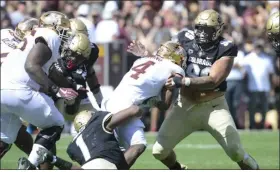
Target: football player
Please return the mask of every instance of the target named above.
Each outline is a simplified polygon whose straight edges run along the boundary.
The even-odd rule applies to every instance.
[[[237,47],[231,42],[225,39],[221,36],[223,29],[223,24],[219,13],[213,10],[205,10],[200,13],[195,20],[194,32],[187,30],[182,31],[178,35],[178,41],[184,48],[187,52],[187,56],[182,65],[185,71],[187,77],[180,78],[175,76],[167,81],[166,87],[171,89],[175,87],[181,88],[179,100],[170,113],[164,121],[159,131],[156,142],[153,147],[153,155],[170,169],[182,169],[181,164],[177,161],[175,153],[173,149],[181,140],[185,138],[193,132],[202,129],[208,131],[217,141],[222,147],[228,156],[239,165],[241,169],[258,169],[259,167],[256,161],[247,153],[243,149],[238,132],[230,113],[224,96],[226,89],[226,79],[232,67],[233,59],[237,54]],[[130,51],[136,49],[136,54],[148,53],[142,45],[137,45],[137,42],[133,42],[136,44],[129,47]]]
[[[280,30],[280,23],[279,25],[280,16],[279,12],[275,12],[277,13],[273,13],[269,18],[266,24],[266,30],[268,38],[268,39],[272,45],[275,51],[277,56],[276,58],[275,69],[276,73],[273,75],[273,79],[272,79],[274,84],[273,84],[275,88],[274,88],[276,100],[276,106],[279,116],[280,114]],[[278,124],[280,124],[280,117],[278,117]]]
[[[52,148],[59,139],[63,128],[64,122],[63,116],[61,114],[56,108],[53,101],[48,95],[54,95],[58,93],[63,97],[67,99],[73,99],[79,94],[70,88],[60,88],[51,81],[48,77],[50,66],[60,57],[59,50],[62,41],[68,40],[66,33],[70,25],[69,19],[63,13],[52,11],[49,12],[43,13],[39,21],[39,28],[34,29],[30,35],[26,36],[16,49],[8,54],[7,60],[1,65],[1,141],[8,145],[14,143],[18,132],[21,126],[21,122],[20,118],[42,129],[38,134],[28,159],[34,166],[39,166],[38,162],[42,155],[39,153],[43,150],[48,150]]]
[[[45,153],[44,158],[45,161],[51,162],[57,167],[62,170],[77,169],[111,169],[128,170],[128,164],[127,164],[123,153],[120,149],[119,144],[113,133],[114,128],[128,120],[135,117],[141,117],[149,108],[148,106],[144,106],[140,107],[133,105],[126,109],[114,114],[107,112],[100,111],[94,112],[85,110],[81,112],[75,117],[74,122],[75,129],[78,134],[74,138],[67,148],[67,152],[70,158],[74,161],[78,162],[81,167],[77,167],[71,163],[51,154],[50,152]]]
[[[12,50],[16,49],[17,45],[22,41],[25,35],[30,34],[33,28],[37,27],[39,23],[38,19],[32,18],[20,22],[16,27],[15,30],[9,29],[1,29],[1,64],[4,62],[7,56]]]
[[[129,72],[127,72],[123,78],[110,97],[102,102],[101,110],[115,113],[132,105],[138,105],[142,103],[145,99],[156,96],[159,96],[163,87],[165,83],[172,73],[175,73],[180,76],[184,76],[184,71],[180,66],[181,60],[185,57],[186,53],[184,49],[176,42],[169,41],[162,45],[157,51],[156,56],[144,57],[139,59],[135,61]],[[125,156],[130,168],[136,160],[144,151],[146,147],[146,140],[144,134],[144,125],[139,118],[135,118],[130,120],[116,129],[116,133],[121,144],[126,150]]]
[[[10,29],[1,29],[1,64],[4,62],[9,53],[15,49],[19,43],[19,42],[23,40],[24,36],[30,34],[31,31],[37,26],[38,26],[39,22],[36,18],[31,18],[26,20],[19,23],[14,31]],[[28,155],[29,155],[32,149],[33,141],[32,137],[26,130],[26,126],[22,125],[18,133],[18,135],[15,141],[15,144],[17,147]],[[8,147],[3,145],[1,145],[6,143],[2,142],[0,147],[0,159],[4,156],[6,152],[10,149],[11,145]]]
[[[60,68],[63,73],[67,75],[73,79],[77,84],[81,85],[86,88],[87,84],[90,90],[93,94],[99,107],[103,98],[102,92],[101,92],[99,83],[93,67],[93,66],[96,61],[98,57],[99,50],[96,44],[92,43],[91,44],[91,52],[89,58],[86,59],[82,64],[78,65],[75,67],[67,65],[67,58],[61,58],[58,62],[56,66],[58,68]],[[91,110],[93,109],[92,105],[88,106],[87,104],[83,105],[80,105],[82,99],[87,99],[88,97],[88,93],[81,91],[80,91],[78,96],[75,100],[74,102],[67,102],[66,100],[66,106],[59,106],[62,107],[61,111],[65,110],[66,111],[65,116],[69,119],[75,115],[72,115],[77,113],[79,109],[82,110]],[[86,27],[84,23],[79,19],[75,18],[71,19],[70,20],[70,26],[71,30],[67,32],[72,35],[78,33],[82,33],[88,36],[88,32]],[[60,103],[64,103],[61,100]],[[91,99],[88,100],[92,101]]]

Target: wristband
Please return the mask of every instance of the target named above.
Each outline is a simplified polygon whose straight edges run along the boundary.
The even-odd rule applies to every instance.
[[[184,80],[184,84],[185,86],[189,86],[191,83],[191,79],[190,78],[186,78],[185,76]]]

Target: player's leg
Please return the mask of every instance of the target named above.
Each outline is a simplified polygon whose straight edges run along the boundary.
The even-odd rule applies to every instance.
[[[124,154],[127,163],[130,168],[135,162],[140,155],[145,151],[147,142],[146,141],[144,133],[144,126],[141,120],[139,119],[132,119],[126,123],[116,128],[117,137],[119,141],[121,146],[123,146],[126,150]]]
[[[159,160],[170,169],[182,169],[181,164],[177,161],[175,152],[173,150],[176,145],[183,139],[193,132],[194,131],[198,129],[199,124],[198,119],[195,115],[196,114],[192,112],[192,109],[188,110],[189,105],[185,104],[185,107],[178,106],[178,105],[172,108],[170,112],[165,119],[159,130],[159,131],[156,142],[153,146],[153,150],[152,152],[154,157]]]
[[[33,165],[37,167],[41,160],[42,154],[48,150],[50,150],[55,145],[56,141],[60,139],[60,135],[63,129],[64,120],[62,115],[55,106],[53,100],[45,94],[33,91],[31,91],[26,99],[28,99],[28,103],[27,101],[21,102],[22,110],[21,117],[28,122],[40,128],[41,129],[36,138],[31,152],[28,159]],[[25,96],[23,92],[23,95],[19,95],[22,97]]]
[[[0,159],[8,152],[12,145],[15,141],[17,137],[18,132],[20,129],[22,125],[20,118],[14,114],[14,111],[17,111],[18,107],[17,106],[18,102],[17,98],[16,98],[10,94],[14,91],[2,90],[1,91],[1,113],[0,117],[1,121],[1,131],[0,150]]]
[[[82,169],[108,169],[117,170],[117,169],[116,165],[104,159],[100,158],[95,158],[97,159],[94,159],[88,162],[82,166]]]
[[[25,125],[21,125],[21,127],[19,131],[15,142],[14,143],[17,147],[28,155],[30,154],[32,149],[33,143],[33,139],[31,135],[27,132],[26,127]]]
[[[229,112],[227,104],[224,98],[222,97],[223,98],[218,98],[214,100],[209,104],[205,105],[206,107],[205,108],[209,109],[209,113],[204,115],[204,129],[208,131],[218,142],[223,148],[227,155],[235,162],[239,165],[241,169],[258,169],[258,165],[256,161],[249,155],[245,152],[241,143],[238,131],[237,130],[232,117],[230,113]]]
[[[150,115],[151,115],[150,126],[150,131],[152,132],[156,132],[158,127],[157,128],[158,124],[157,126],[158,123],[160,112],[158,108],[152,108]]]

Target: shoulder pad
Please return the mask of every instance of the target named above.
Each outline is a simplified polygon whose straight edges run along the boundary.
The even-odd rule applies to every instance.
[[[232,56],[236,57],[237,55],[238,49],[236,45],[231,41],[224,39],[222,39],[219,43],[219,47],[220,55],[221,57],[226,56]]]
[[[44,38],[44,39],[48,45],[48,46],[52,52],[56,52],[57,51],[58,53],[58,50],[61,44],[61,39],[60,39],[58,34],[53,30],[49,28],[37,28],[34,35],[35,39],[40,37]]]
[[[178,37],[184,37],[186,39],[190,40],[194,40],[194,31],[187,29],[183,29],[178,33]]]

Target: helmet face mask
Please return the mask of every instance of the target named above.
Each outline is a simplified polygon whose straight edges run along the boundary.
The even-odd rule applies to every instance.
[[[195,35],[195,39],[197,43],[201,43],[202,44],[212,42],[214,39],[215,41],[216,33],[216,29],[213,27],[211,27],[203,25],[195,25],[195,29],[194,31]]]
[[[66,64],[66,68],[69,70],[77,69],[75,68],[79,66],[87,59],[81,55],[77,53],[72,51],[71,49],[67,48],[68,49],[64,49],[62,54],[62,58],[63,58]]]
[[[273,33],[268,33],[268,39],[273,47],[278,51],[280,52],[280,33],[277,34]]]
[[[273,47],[274,47],[276,51],[280,52],[280,33],[279,28],[280,30],[280,25],[279,16],[280,16],[279,12],[275,12],[277,13],[272,14],[269,18],[266,24],[266,28],[268,39],[271,43]]]
[[[68,18],[65,14],[55,11],[49,11],[44,13],[43,13],[40,18],[39,22],[39,26],[41,27],[45,27],[50,28],[56,31],[59,36],[63,42],[67,41],[69,37],[69,33],[68,35],[67,32],[70,28],[70,22]]]
[[[62,58],[64,59],[66,63],[67,69],[74,69],[80,65],[89,58],[91,51],[91,44],[87,36],[81,33],[77,33],[77,34],[71,36],[68,40],[63,46],[61,53]]]

